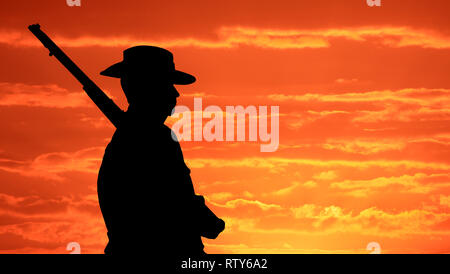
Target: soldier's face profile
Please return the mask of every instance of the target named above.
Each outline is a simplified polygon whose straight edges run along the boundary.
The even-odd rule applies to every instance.
[[[121,78],[121,84],[124,92],[130,105],[137,105],[144,106],[152,110],[152,112],[163,114],[167,116],[171,115],[172,110],[176,104],[176,98],[179,97],[179,93],[173,84],[167,79],[165,79],[156,75],[151,75],[137,72],[133,73],[124,73]]]

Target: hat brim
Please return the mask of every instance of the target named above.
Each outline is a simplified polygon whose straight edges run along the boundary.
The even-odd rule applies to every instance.
[[[174,84],[182,85],[186,85],[194,83],[197,80],[194,76],[184,72],[177,70],[175,70],[171,73],[170,78],[171,82]],[[114,64],[101,72],[100,71],[100,75],[117,78],[121,78],[122,73],[123,69],[123,64],[124,63],[121,62]]]

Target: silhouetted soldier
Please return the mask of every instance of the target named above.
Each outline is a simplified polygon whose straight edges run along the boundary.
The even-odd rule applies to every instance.
[[[125,50],[123,61],[113,65],[100,74],[107,76],[119,78],[129,104],[128,112],[124,112],[58,47],[41,29],[39,24],[34,24],[27,27],[49,51],[49,55],[55,57],[80,83],[88,96],[117,129],[105,152],[98,179],[98,191],[100,207],[108,230],[109,243],[105,249],[105,254],[112,254],[113,248],[115,254],[145,253],[152,252],[153,256],[160,254],[159,259],[164,259],[173,255],[199,255],[204,254],[200,236],[214,239],[225,229],[225,223],[214,214],[206,205],[203,197],[195,194],[190,175],[190,169],[185,165],[179,142],[172,139],[173,132],[163,124],[174,108],[179,94],[173,84],[192,84],[196,78],[186,73],[175,70],[172,53],[164,49],[150,46],[138,46]]]
[[[101,75],[119,78],[129,104],[128,110],[124,112],[120,124],[107,147],[99,173],[98,182],[99,202],[108,232],[109,242],[105,250],[105,254],[127,254],[141,252],[166,254],[203,254],[203,246],[200,235],[201,225],[198,206],[202,196],[195,196],[189,168],[185,164],[179,143],[172,138],[172,130],[163,124],[176,104],[176,99],[179,95],[173,84],[187,85],[195,82],[195,76],[176,70],[173,61],[173,55],[165,49],[149,46],[137,46],[125,50],[123,61],[113,65],[100,73]],[[224,222],[219,219],[215,223],[219,228],[219,234],[224,228]]]

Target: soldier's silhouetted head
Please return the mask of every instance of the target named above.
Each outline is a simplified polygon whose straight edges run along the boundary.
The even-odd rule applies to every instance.
[[[120,78],[122,87],[128,101],[131,107],[142,110],[153,115],[162,115],[164,119],[170,114],[176,103],[176,98],[179,94],[174,86],[175,84],[186,85],[195,82],[195,77],[187,73],[176,70],[173,60],[173,54],[169,51],[162,48],[151,46],[135,46],[124,51],[122,61],[111,66],[99,74],[111,77]]]

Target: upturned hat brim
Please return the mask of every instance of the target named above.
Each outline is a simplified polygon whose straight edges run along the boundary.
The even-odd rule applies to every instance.
[[[184,72],[178,70],[174,70],[170,73],[169,78],[173,84],[184,85],[193,84],[196,80],[194,76]],[[122,72],[124,70],[124,66],[123,62],[119,62],[117,63],[112,65],[106,69],[101,72],[100,71],[100,75],[117,78],[121,78]]]

